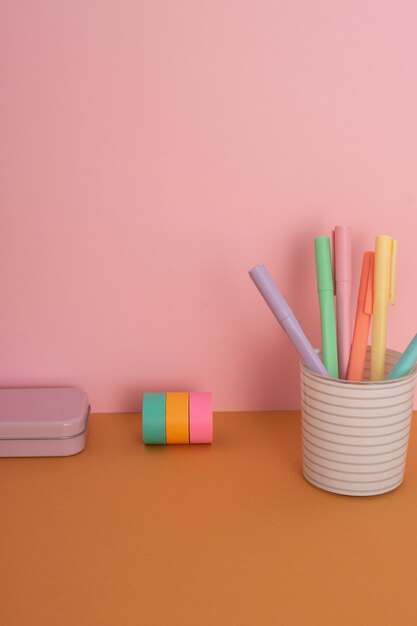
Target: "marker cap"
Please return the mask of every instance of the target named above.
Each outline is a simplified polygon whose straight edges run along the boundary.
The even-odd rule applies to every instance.
[[[259,264],[249,271],[249,274],[259,291],[269,306],[274,315],[278,321],[282,321],[292,315],[292,311],[288,304],[277,287],[272,278],[263,264]]]
[[[361,306],[362,311],[370,316],[373,311],[373,293],[374,271],[374,261],[375,253],[372,251],[368,251],[364,253],[363,258],[362,269],[358,294],[358,302]]]
[[[384,290],[388,292],[391,302],[394,303],[395,297],[395,284],[397,244],[397,240],[385,235],[380,235],[376,237],[375,250],[374,290]]]
[[[352,278],[351,240],[351,229],[347,226],[336,226],[334,232],[334,250],[335,264],[334,262],[335,279],[337,282],[346,281],[350,282]]]
[[[315,249],[316,267],[317,283],[318,291],[330,291],[334,294],[334,287],[331,256],[330,243],[330,237],[325,236],[314,238]]]

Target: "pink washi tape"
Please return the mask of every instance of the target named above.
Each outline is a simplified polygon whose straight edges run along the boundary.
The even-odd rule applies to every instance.
[[[212,443],[213,439],[212,412],[212,400],[210,392],[189,392],[189,432],[190,444],[206,443],[204,444]]]

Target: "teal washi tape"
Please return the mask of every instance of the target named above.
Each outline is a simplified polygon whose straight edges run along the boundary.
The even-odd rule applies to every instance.
[[[166,444],[166,393],[144,393],[142,407],[142,436],[144,444]]]

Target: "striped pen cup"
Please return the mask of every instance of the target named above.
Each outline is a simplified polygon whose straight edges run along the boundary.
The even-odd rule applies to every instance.
[[[368,347],[365,368],[364,381],[355,383],[337,379],[327,379],[314,373],[301,363],[302,434],[303,454],[303,473],[306,480],[318,488],[340,494],[358,496],[376,495],[388,492],[398,487],[403,481],[407,452],[417,371],[416,367],[405,377],[387,381],[369,382],[370,362],[370,347]],[[386,349],[385,376],[390,371],[400,357],[400,353]]]

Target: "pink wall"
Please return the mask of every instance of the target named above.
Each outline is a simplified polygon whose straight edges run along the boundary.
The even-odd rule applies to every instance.
[[[353,225],[356,275],[362,250],[372,247],[375,233],[389,233],[399,238],[398,303],[390,312],[389,345],[401,350],[417,330],[416,236],[417,172],[417,4],[413,1],[187,0],[43,0],[2,0],[0,14],[1,110],[0,385],[76,383],[87,389],[95,411],[137,410],[142,390],[213,389],[216,409],[298,408],[298,360],[247,276],[247,269],[263,260],[288,296],[308,334],[317,345],[320,337],[314,274],[312,236],[327,233],[336,222]]]

